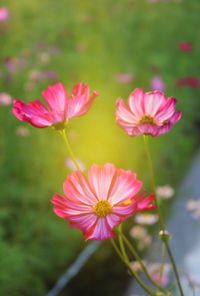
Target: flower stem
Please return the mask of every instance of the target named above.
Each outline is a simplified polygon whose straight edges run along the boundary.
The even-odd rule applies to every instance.
[[[162,282],[163,275],[164,271],[164,268],[166,260],[166,248],[164,243],[162,243],[162,260],[160,270],[160,282]]]
[[[122,255],[123,255],[124,259],[127,259],[125,260],[129,261],[128,256],[127,256],[123,240],[123,234],[122,227],[122,223],[121,223],[118,228],[119,232],[119,243]]]
[[[121,253],[117,245],[114,240],[115,239],[111,239],[111,244],[112,242],[113,247],[121,260],[126,266],[131,274],[135,279],[140,286],[147,292],[147,295],[154,296],[156,295],[152,289],[150,288],[143,282],[135,271],[133,271],[130,265],[129,261],[126,260]]]
[[[155,204],[157,208],[159,219],[159,225],[162,232],[161,238],[163,242],[164,243],[169,257],[174,271],[178,286],[179,290],[181,296],[184,296],[184,293],[181,284],[179,276],[177,267],[168,242],[168,239],[165,234],[166,231],[165,230],[164,224],[161,213],[158,201],[156,195],[155,196]],[[147,158],[149,174],[151,185],[152,190],[155,195],[155,182],[153,165],[152,161],[149,147],[148,142],[148,136],[144,135],[143,137],[145,150]]]
[[[150,281],[150,282],[156,286],[158,290],[163,291],[161,292],[166,292],[164,288],[163,288],[152,279],[145,265],[142,260],[133,246],[122,232],[121,236],[122,234],[123,239],[129,250],[137,261],[139,262],[142,268],[144,273],[146,276]]]
[[[66,133],[65,129],[61,130],[60,129],[60,133],[65,143],[69,154],[77,169],[77,170],[81,171],[79,164],[78,164],[73,152],[72,148],[71,147],[67,136]]]

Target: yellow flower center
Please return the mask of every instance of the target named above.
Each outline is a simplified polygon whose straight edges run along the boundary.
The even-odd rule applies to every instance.
[[[110,212],[111,214],[111,207],[110,203],[106,200],[101,200],[103,201],[100,201],[96,204],[94,208],[94,212],[100,217],[106,217]]]
[[[154,119],[154,118],[148,115],[144,115],[140,120],[139,123],[142,124],[155,124]]]

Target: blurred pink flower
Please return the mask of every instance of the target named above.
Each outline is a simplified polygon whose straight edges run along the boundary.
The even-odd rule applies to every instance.
[[[156,214],[137,214],[135,217],[135,222],[139,224],[148,225],[152,225],[156,223],[157,223],[158,219],[158,215]]]
[[[187,202],[186,207],[192,214],[192,217],[197,220],[200,220],[200,200],[191,199]]]
[[[0,22],[4,22],[8,20],[10,16],[10,14],[8,8],[4,7],[0,7]]]
[[[127,84],[132,82],[134,78],[132,73],[128,72],[126,73],[117,73],[115,77],[116,81],[123,84]]]
[[[47,80],[56,80],[58,77],[57,73],[55,71],[51,71],[47,70],[43,71],[35,69],[34,69],[29,72],[29,78],[30,82],[41,82]]]
[[[141,264],[137,261],[132,261],[131,263],[131,267],[133,271],[137,272],[141,272],[142,270]]]
[[[150,274],[153,280],[159,284],[164,287],[168,285],[169,283],[169,279],[171,268],[172,267],[168,264],[164,264],[163,269],[162,278],[160,275],[161,263],[149,263],[147,266],[148,271]]]
[[[7,93],[2,92],[1,94],[0,92],[0,106],[7,106],[11,104],[12,104],[12,96]]]
[[[180,120],[182,113],[176,111],[176,99],[172,97],[167,98],[162,92],[158,91],[154,91],[146,93],[141,89],[137,87],[131,94],[128,99],[127,105],[126,105],[120,97],[117,101],[116,108],[116,119],[119,126],[124,129],[129,136],[150,135],[154,137],[159,136],[171,130],[171,128]]]
[[[77,169],[72,159],[68,157],[66,160],[66,166],[72,171],[76,171]],[[83,162],[82,162],[78,159],[76,159],[77,162],[82,172],[83,171],[85,170],[85,166]]]
[[[136,225],[132,227],[130,231],[130,236],[134,238],[140,240],[138,239],[143,239],[144,237],[148,235],[147,229],[140,225]]]
[[[129,217],[139,211],[148,210],[155,208],[151,201],[155,200],[153,195],[142,199],[135,194],[142,188],[142,183],[137,179],[135,174],[130,171],[126,171],[122,169],[118,169],[112,164],[109,163],[102,166],[92,165],[88,174],[88,179],[79,171],[74,172],[70,175],[69,175],[64,183],[64,192],[66,196],[64,197],[58,194],[55,194],[52,199],[55,214],[64,219],[68,220],[72,226],[81,230],[86,238],[90,240],[103,240],[114,236],[114,228]]]
[[[169,185],[166,185],[162,186],[157,186],[156,191],[156,195],[159,197],[157,198],[164,199],[169,199],[173,197],[175,193],[174,189]]]
[[[165,86],[163,81],[160,76],[154,76],[151,81],[151,89],[154,90],[158,90],[162,92],[165,90]]]
[[[193,49],[192,44],[188,42],[182,42],[180,43],[179,43],[178,47],[180,51],[185,52],[191,52]]]
[[[148,234],[148,235],[143,238],[143,239],[138,241],[137,244],[137,248],[141,251],[142,251],[151,245],[152,241],[152,237]]]
[[[16,129],[16,135],[20,137],[25,137],[29,136],[30,132],[29,129],[25,128],[27,127],[22,126],[18,126]]]
[[[52,126],[56,129],[62,129],[66,127],[68,120],[72,118],[81,116],[87,112],[90,108],[94,100],[98,94],[95,90],[90,96],[90,87],[82,83],[76,84],[73,89],[71,97],[68,95],[67,91],[62,83],[57,83],[51,86],[42,93],[47,104],[46,108],[38,99],[32,102],[27,104],[20,100],[14,100],[13,109],[13,113],[20,121],[24,121],[29,123],[36,127],[41,128]]]
[[[24,68],[27,62],[24,58],[11,57],[7,57],[4,59],[4,63],[9,72],[13,73],[18,72]]]
[[[177,86],[180,87],[185,87],[183,86],[187,87],[196,88],[199,86],[199,79],[195,77],[191,76],[188,77],[178,78],[176,82]]]

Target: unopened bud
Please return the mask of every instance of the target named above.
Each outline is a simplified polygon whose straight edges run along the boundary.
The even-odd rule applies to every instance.
[[[164,241],[165,240],[167,240],[167,242],[170,238],[171,240],[171,237],[168,231],[166,230],[161,230],[159,233],[159,235],[160,239]]]

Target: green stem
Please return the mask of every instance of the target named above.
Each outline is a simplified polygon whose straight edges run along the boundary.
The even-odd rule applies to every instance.
[[[135,279],[140,286],[147,292],[147,295],[154,296],[156,295],[153,290],[148,287],[140,278],[137,273],[133,271],[131,267],[129,262],[124,258],[115,242],[112,238],[111,240],[111,244],[112,242],[113,247],[121,260],[126,266],[131,274]]]
[[[65,129],[61,130],[60,129],[60,133],[65,143],[70,156],[75,165],[77,169],[77,170],[81,171],[79,164],[78,164],[73,152],[68,139],[66,133]]]
[[[164,223],[162,217],[158,201],[156,195],[155,196],[155,205],[156,205],[159,218],[159,222],[160,228],[162,232],[161,238],[163,242],[164,243],[169,257],[174,271],[178,286],[179,290],[181,296],[185,296],[184,295],[180,280],[177,267],[168,242],[168,238],[166,238],[165,231]],[[152,190],[155,195],[155,182],[153,165],[152,161],[149,147],[148,142],[148,136],[143,135],[145,136],[143,136],[145,150],[147,158],[149,174],[151,185]]]
[[[164,268],[166,260],[166,248],[164,243],[162,243],[162,260],[160,270],[160,283],[162,281],[164,270]]]
[[[133,246],[122,232],[122,237],[129,250],[135,258],[140,264],[145,274],[152,284],[156,286],[158,290],[163,291],[161,292],[165,292],[167,291],[163,288],[152,279],[145,265],[142,260]]]
[[[123,236],[122,225],[121,223],[118,228],[119,232],[119,243],[122,255],[123,255],[124,259],[127,259],[125,260],[129,261],[128,256],[127,256],[123,240]]]

